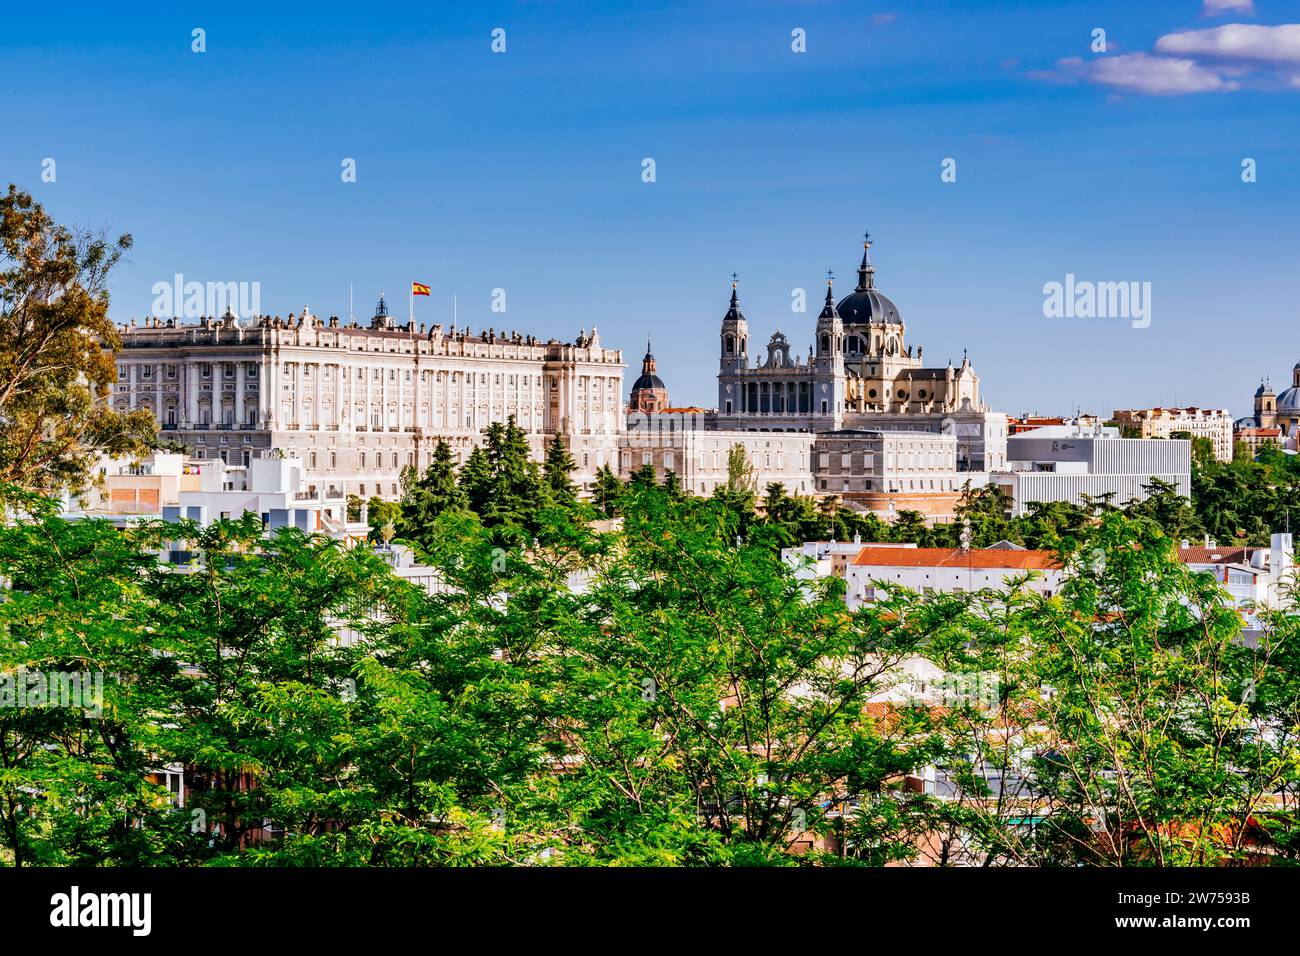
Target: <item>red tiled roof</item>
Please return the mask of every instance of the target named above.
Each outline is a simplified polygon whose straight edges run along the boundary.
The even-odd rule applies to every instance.
[[[1188,564],[1241,564],[1248,563],[1250,549],[1242,547],[1225,547],[1209,548],[1202,546],[1179,548],[1179,561]]]
[[[998,569],[1032,570],[1057,569],[1061,565],[1052,552],[1037,550],[975,549],[965,551],[958,549],[930,548],[902,549],[894,548],[864,547],[854,560],[854,566],[991,568]]]

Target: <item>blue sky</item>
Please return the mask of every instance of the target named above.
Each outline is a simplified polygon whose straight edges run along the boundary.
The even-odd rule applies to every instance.
[[[362,318],[382,288],[402,315],[411,279],[433,286],[416,319],[448,321],[454,292],[462,322],[566,338],[597,324],[606,343],[624,348],[632,381],[649,333],[674,403],[716,403],[717,331],[735,270],[755,344],[779,327],[806,353],[828,267],[849,292],[864,227],[872,230],[878,286],[895,300],[927,358],[940,363],[969,350],[991,405],[1012,414],[1182,403],[1246,411],[1261,375],[1283,387],[1300,355],[1297,213],[1300,199],[1300,36],[1281,27],[1300,22],[1300,3],[1236,0],[1133,2],[770,2],[220,5],[209,12],[177,6],[11,5],[0,38],[0,97],[7,123],[0,145],[0,177],[30,190],[61,220],[135,235],[135,246],[111,287],[116,319],[149,314],[153,284],[182,272],[190,281],[259,281],[263,311],[347,315],[349,281]],[[1122,319],[1045,319],[1042,286],[1070,273],[1083,280],[1152,282],[1151,327],[1138,330]],[[808,289],[810,311],[791,312],[791,289]],[[506,289],[506,315],[490,311],[492,288]],[[491,53],[491,30],[506,29],[506,53]],[[343,158],[357,160],[357,182],[341,182]],[[941,161],[957,160],[957,182],[941,182]],[[1242,183],[1241,161],[1256,160],[1257,182]],[[207,52],[191,52],[193,28],[205,29]],[[791,51],[793,29],[806,30],[806,54]],[[1106,30],[1106,54],[1091,51],[1094,28]],[[44,158],[57,161],[57,181],[41,182]],[[643,158],[656,160],[656,182],[642,182]]]

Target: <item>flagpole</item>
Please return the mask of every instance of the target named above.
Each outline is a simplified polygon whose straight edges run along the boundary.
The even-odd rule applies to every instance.
[[[413,326],[413,308],[414,286],[412,283],[408,297],[409,301],[408,322]]]

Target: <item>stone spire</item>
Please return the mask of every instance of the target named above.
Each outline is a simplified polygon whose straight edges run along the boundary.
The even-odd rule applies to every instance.
[[[828,270],[827,284],[827,288],[824,307],[818,319],[839,318],[833,295],[833,273]]]

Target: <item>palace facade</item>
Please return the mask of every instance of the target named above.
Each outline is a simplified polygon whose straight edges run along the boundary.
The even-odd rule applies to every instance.
[[[404,467],[425,468],[439,440],[446,440],[462,461],[490,423],[516,418],[538,459],[551,436],[561,435],[578,467],[574,480],[585,485],[603,464],[618,468],[618,437],[623,429],[623,362],[620,350],[603,348],[596,328],[568,343],[511,332],[395,323],[382,297],[367,328],[311,315],[306,307],[296,316],[239,320],[232,313],[191,324],[155,318],[123,326],[114,403],[118,409],[149,408],[158,419],[164,438],[173,438],[195,456],[243,465],[271,451],[302,460],[308,492],[397,496]]]

